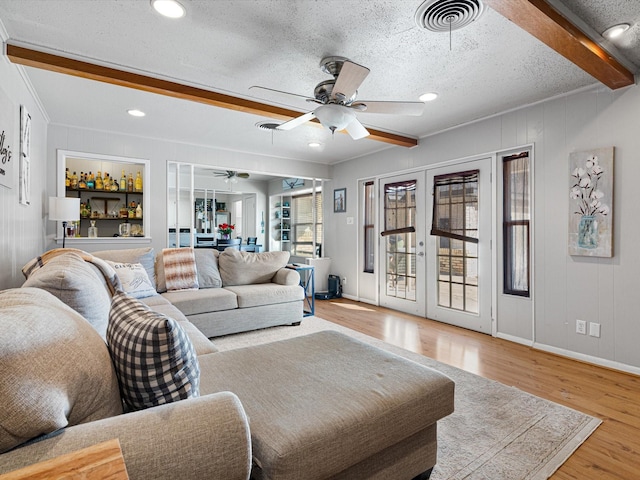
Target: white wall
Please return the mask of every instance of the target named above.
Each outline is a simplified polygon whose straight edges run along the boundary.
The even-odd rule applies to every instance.
[[[499,332],[533,341],[539,347],[615,367],[634,371],[640,368],[640,350],[636,345],[640,330],[637,313],[640,309],[640,255],[636,244],[640,234],[635,194],[640,173],[640,87],[635,86],[616,91],[605,88],[595,88],[504,114],[422,139],[418,147],[411,149],[396,148],[334,166],[332,175],[335,180],[327,185],[327,191],[342,187],[348,188],[347,214],[335,214],[327,208],[327,223],[336,227],[328,231],[327,254],[333,258],[332,273],[354,279],[358,277],[357,264],[358,244],[340,239],[357,237],[359,226],[346,224],[346,218],[357,215],[356,195],[357,181],[365,171],[370,177],[484,153],[496,152],[527,144],[535,144],[534,210],[535,234],[534,242],[535,274],[533,285],[535,316],[534,329],[522,326],[519,312],[502,310],[498,323]],[[570,257],[567,252],[568,196],[568,159],[570,152],[615,145],[614,212],[614,258]],[[602,324],[601,338],[597,338],[574,333],[577,318]],[[357,296],[356,282],[348,282],[344,289],[347,295]]]
[[[11,138],[6,138],[4,146],[10,145],[12,152],[13,174],[14,186],[10,189],[0,185],[0,289],[20,286],[24,281],[21,269],[27,261],[42,253],[44,245],[44,233],[45,213],[48,208],[48,196],[44,190],[45,179],[56,171],[48,167],[46,154],[47,120],[20,74],[18,67],[10,63],[4,55],[0,57],[0,95],[7,98],[11,104],[11,112],[2,112],[2,117],[10,116],[12,125],[0,125],[0,131],[10,129]],[[20,146],[19,140],[20,122],[20,105],[25,105],[32,118],[31,155],[31,205],[19,205],[18,181]],[[0,37],[2,41],[6,40],[0,22]]]

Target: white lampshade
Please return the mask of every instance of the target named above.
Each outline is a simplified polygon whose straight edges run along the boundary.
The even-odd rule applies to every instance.
[[[54,197],[49,197],[49,220],[54,221],[75,221],[80,219],[80,198]]]
[[[344,106],[336,104],[326,104],[328,105],[323,105],[315,109],[314,114],[318,118],[322,125],[328,128],[333,132],[337,130],[339,131],[343,129],[353,121],[356,115],[348,108]]]

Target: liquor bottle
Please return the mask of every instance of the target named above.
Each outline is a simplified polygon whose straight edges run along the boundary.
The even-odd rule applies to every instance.
[[[81,170],[81,172],[78,183],[78,188],[81,189],[85,189],[87,188],[86,181],[86,175]]]
[[[70,187],[71,185],[71,176],[69,170],[69,168],[66,168],[65,177],[65,187]]]
[[[88,228],[88,237],[91,238],[97,238],[98,236],[98,229],[95,225],[96,221],[95,220],[91,220],[90,222],[91,226],[89,227]]]
[[[138,203],[136,210],[136,218],[141,219],[142,219],[143,215],[142,206],[141,208],[141,203]]]
[[[74,171],[72,176],[71,179],[71,188],[76,189],[78,189],[78,177],[75,171]]]
[[[131,172],[129,175],[127,182],[127,192],[133,192],[134,190],[134,180]]]
[[[142,192],[143,188],[143,183],[140,170],[139,172],[138,170],[137,175],[135,181],[135,191],[138,192]]]
[[[87,217],[90,218],[92,214],[90,202],[90,199],[87,199],[86,206],[87,213]]]
[[[122,191],[126,191],[127,189],[127,180],[126,176],[125,171],[126,170],[122,169],[122,174],[120,179],[119,190]]]
[[[94,174],[90,171],[86,182],[87,189],[95,189],[95,178]]]
[[[95,180],[95,189],[99,190],[103,190],[104,186],[103,179],[100,171],[98,171]]]
[[[111,180],[109,176],[108,172],[105,172],[103,182],[103,189],[106,191],[110,191],[111,189]]]

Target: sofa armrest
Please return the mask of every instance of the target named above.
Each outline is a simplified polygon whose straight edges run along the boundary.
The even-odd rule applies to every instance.
[[[295,270],[291,269],[285,267],[278,270],[272,279],[272,282],[282,285],[298,285],[300,282],[300,277],[299,273]]]
[[[231,392],[222,392],[177,402],[70,427],[58,435],[0,455],[0,473],[11,471],[25,466],[52,458],[114,438],[119,439],[128,473],[131,479],[139,480],[212,478],[245,480],[249,478],[251,466],[251,444],[248,420],[239,399]]]

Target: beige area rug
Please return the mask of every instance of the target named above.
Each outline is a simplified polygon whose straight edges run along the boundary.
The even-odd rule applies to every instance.
[[[323,330],[336,330],[446,374],[456,382],[455,412],[438,423],[438,462],[431,476],[431,480],[540,480],[549,478],[602,422],[598,419],[494,381],[470,373],[403,349],[316,317],[308,317],[297,327],[278,327],[213,339],[215,346],[221,350],[229,350],[311,333]]]

